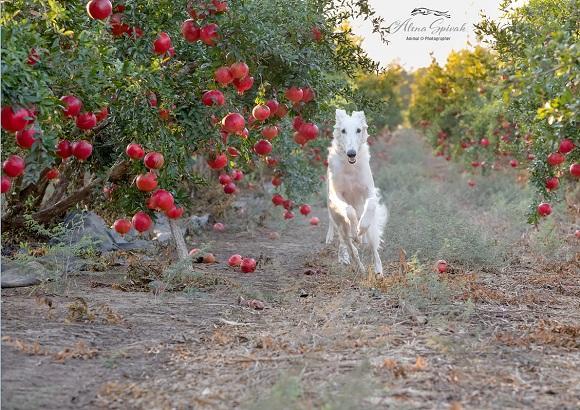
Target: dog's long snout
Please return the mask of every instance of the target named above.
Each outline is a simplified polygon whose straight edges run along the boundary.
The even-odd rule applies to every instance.
[[[354,164],[356,161],[356,152],[354,149],[350,149],[346,152],[347,158],[348,156],[348,161],[350,164]]]

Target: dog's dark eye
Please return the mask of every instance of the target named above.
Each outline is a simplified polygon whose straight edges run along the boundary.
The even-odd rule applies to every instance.
[[[357,133],[361,133],[361,129],[359,127],[356,131]]]
[[[342,131],[341,131],[343,134],[346,133],[346,129],[342,129]]]

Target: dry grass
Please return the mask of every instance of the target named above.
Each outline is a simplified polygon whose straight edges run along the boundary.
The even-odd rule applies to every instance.
[[[78,341],[71,347],[66,347],[59,351],[53,352],[49,349],[42,346],[38,340],[32,343],[16,338],[9,336],[3,336],[2,341],[5,345],[9,346],[27,355],[36,356],[51,356],[55,362],[62,363],[71,359],[77,359],[88,360],[96,357],[99,350],[88,347],[84,341]]]
[[[510,346],[527,347],[531,345],[550,346],[564,348],[571,350],[580,350],[580,325],[563,324],[548,320],[542,320],[533,325],[523,325],[519,326],[516,332],[501,332],[496,335],[496,340],[501,343]]]

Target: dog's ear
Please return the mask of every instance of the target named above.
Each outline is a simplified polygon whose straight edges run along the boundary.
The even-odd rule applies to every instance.
[[[352,113],[352,117],[355,118],[359,119],[364,125],[365,126],[367,126],[366,117],[364,111],[355,111]]]
[[[345,117],[346,119],[347,114],[345,110],[341,109],[336,109],[336,111],[335,118],[337,123],[343,122],[342,121]]]

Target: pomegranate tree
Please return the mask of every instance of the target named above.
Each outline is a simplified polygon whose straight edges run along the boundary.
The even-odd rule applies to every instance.
[[[56,222],[74,207],[85,207],[103,214],[119,233],[125,233],[129,223],[138,233],[150,230],[158,215],[164,214],[173,220],[187,215],[197,186],[222,183],[225,195],[242,192],[251,183],[276,178],[279,195],[303,204],[312,192],[319,191],[324,167],[321,161],[313,161],[312,149],[325,150],[329,136],[322,132],[326,120],[332,117],[330,101],[338,97],[350,98],[352,90],[319,71],[347,76],[377,68],[352,38],[348,29],[336,29],[347,15],[338,15],[319,2],[308,0],[289,8],[283,0],[251,0],[244,2],[198,0],[188,7],[185,2],[169,0],[118,3],[105,0],[54,3],[32,0],[22,7],[22,2],[6,2],[2,11],[9,17],[2,28],[9,41],[2,47],[2,158],[3,164],[2,191],[8,203],[2,218],[3,230],[19,230],[25,227],[24,212],[43,225]],[[296,116],[302,120],[305,143],[296,144],[291,123]],[[352,12],[370,17],[373,9],[355,7]],[[193,163],[209,166],[198,175],[191,172]],[[313,42],[311,28],[315,26],[320,33]]]
[[[573,0],[547,0],[542,2],[525,2],[508,11],[507,2],[503,7],[507,20],[500,22],[485,17],[476,27],[477,33],[493,50],[478,47],[451,53],[445,66],[434,62],[416,78],[410,113],[410,121],[421,128],[432,145],[436,155],[466,163],[477,161],[481,166],[467,172],[487,174],[499,169],[518,168],[511,173],[516,177],[528,180],[535,190],[528,212],[528,222],[535,223],[552,213],[552,204],[565,199],[571,209],[579,206],[574,200],[578,180],[567,170],[580,160],[580,134],[577,122],[577,114],[580,97],[569,88],[576,80],[578,71],[574,55],[577,43],[575,4]]]

